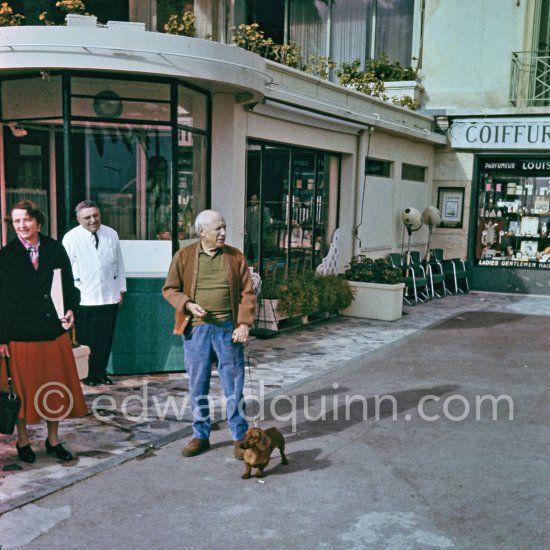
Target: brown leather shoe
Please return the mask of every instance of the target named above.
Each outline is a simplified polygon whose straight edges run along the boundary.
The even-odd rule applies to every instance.
[[[193,438],[187,446],[182,449],[182,455],[186,457],[192,457],[197,455],[209,449],[210,447],[209,439],[201,439]]]
[[[234,457],[239,460],[244,460],[244,449],[241,448],[240,445],[242,443],[242,439],[238,441],[234,441]]]

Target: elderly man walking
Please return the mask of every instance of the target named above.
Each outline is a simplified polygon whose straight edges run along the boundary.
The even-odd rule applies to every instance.
[[[255,300],[249,269],[243,254],[235,248],[225,244],[226,228],[225,220],[221,214],[212,210],[205,210],[198,215],[195,222],[195,228],[199,237],[198,241],[179,250],[174,256],[162,291],[165,298],[176,310],[174,334],[182,335],[186,367],[189,377],[189,386],[193,415],[193,438],[181,452],[186,457],[196,456],[210,448],[209,437],[211,428],[208,398],[211,372],[211,352],[215,351],[218,361],[218,371],[222,388],[227,401],[227,420],[233,441],[235,458],[243,459],[239,443],[243,438],[248,426],[245,414],[243,391],[245,378],[243,345],[247,340],[255,315]]]

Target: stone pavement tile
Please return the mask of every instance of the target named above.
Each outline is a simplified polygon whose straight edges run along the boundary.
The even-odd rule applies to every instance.
[[[188,404],[187,377],[185,373],[163,373],[137,376],[113,376],[116,386],[95,388],[83,387],[90,414],[83,418],[66,420],[61,423],[60,434],[64,443],[75,455],[75,460],[63,464],[45,453],[46,423],[28,426],[37,461],[33,464],[24,464],[18,461],[15,449],[15,436],[0,436],[0,514],[69,484],[141,454],[155,447],[190,434],[191,416]],[[403,318],[389,322],[337,317],[301,326],[268,339],[252,338],[246,348],[247,365],[245,395],[249,403],[249,414],[257,411],[257,399],[266,399],[311,377],[325,374],[349,361],[392,343],[452,316],[468,311],[505,311],[527,314],[550,315],[550,298],[543,297],[470,292],[466,295],[451,296],[415,306],[405,306]],[[211,401],[214,422],[222,418],[224,400],[215,371],[211,386]]]

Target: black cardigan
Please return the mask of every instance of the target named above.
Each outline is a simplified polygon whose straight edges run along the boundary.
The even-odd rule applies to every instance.
[[[64,248],[58,241],[40,234],[39,266],[36,271],[31,262],[29,254],[18,238],[12,239],[0,252],[0,343],[7,343],[11,341],[36,341],[53,340],[65,332],[58,317],[50,295],[54,268],[61,268],[65,312],[69,309],[75,311],[80,301],[80,292],[75,286],[70,261]]]

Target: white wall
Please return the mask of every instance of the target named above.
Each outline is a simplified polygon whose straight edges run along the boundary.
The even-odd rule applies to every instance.
[[[244,217],[246,169],[246,113],[241,105],[235,103],[235,97],[231,94],[218,93],[213,96],[212,111],[212,158],[211,185],[212,209],[220,211],[224,215],[227,225],[227,232],[226,243],[243,250],[244,242]]]
[[[471,182],[473,171],[474,154],[467,152],[460,152],[449,149],[444,149],[436,152],[433,197],[433,203],[437,205],[438,191],[440,187],[456,187],[465,189],[463,217],[463,227],[455,229],[451,228],[434,228],[431,241],[431,248],[444,248],[447,257],[467,258],[467,242],[470,214],[471,192]]]
[[[359,251],[372,257],[385,257],[391,252],[400,251],[403,245],[404,231],[401,214],[406,207],[413,207],[421,212],[432,203],[432,184],[434,160],[433,147],[388,135],[374,131],[367,156],[374,159],[391,161],[393,165],[391,178],[368,176],[365,181],[366,185],[363,215],[363,223],[358,232],[360,241]],[[426,182],[418,182],[401,179],[401,171],[403,163],[426,167]],[[411,235],[411,248],[424,252],[427,240],[428,232],[427,227],[423,227]],[[361,188],[356,206],[357,210],[357,219],[360,220]],[[409,241],[405,236],[405,247]]]
[[[423,107],[431,109],[457,109],[475,106],[490,108],[510,106],[508,99],[511,69],[512,52],[526,49],[524,33],[529,12],[535,2],[531,0],[426,0],[424,28],[422,67],[420,74],[425,91]]]

